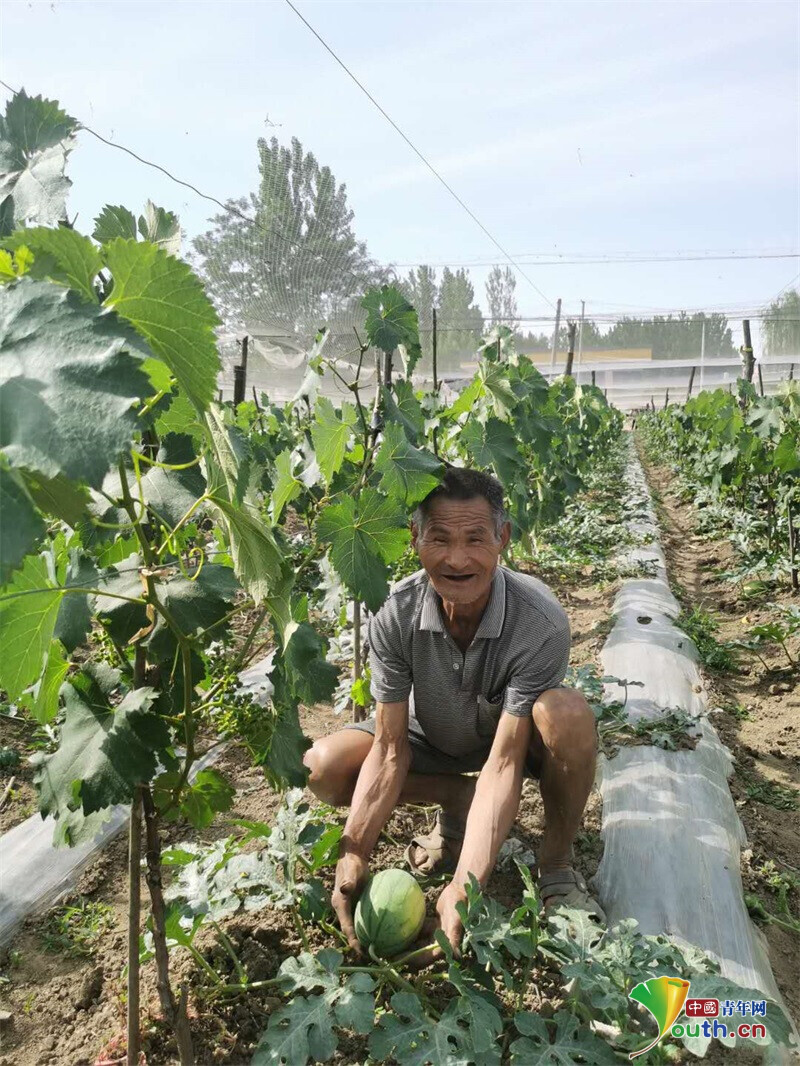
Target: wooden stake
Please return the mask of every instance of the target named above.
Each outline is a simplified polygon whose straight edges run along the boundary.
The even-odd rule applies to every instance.
[[[128,881],[129,909],[128,914],[128,964],[127,987],[127,1066],[139,1066],[140,1050],[140,980],[139,945],[141,910],[141,840],[142,818],[141,790],[137,786],[131,808],[129,832]]]
[[[362,654],[361,631],[361,602],[356,600],[353,604],[354,661],[353,670],[353,682],[359,681],[362,675]],[[353,699],[352,704],[352,717],[354,722],[362,721],[365,716],[365,709]]]
[[[667,388],[665,393],[664,408],[662,409],[666,410],[668,406],[669,402],[669,388]]]
[[[568,324],[568,346],[567,361],[565,371],[565,376],[570,377],[572,376],[576,331],[576,325],[573,321]]]
[[[800,581],[798,577],[798,570],[796,558],[796,551],[797,547],[796,538],[796,532],[794,528],[791,500],[787,505],[790,568],[791,572],[791,582],[793,590],[800,588]]]
[[[692,366],[690,374],[686,398],[687,402],[690,398],[692,393],[693,384],[695,376],[696,367]]]
[[[764,387],[763,380],[761,363],[759,362],[757,366],[759,388],[760,394],[763,398],[764,394]]]
[[[750,321],[744,318],[743,322],[744,344],[740,350],[742,356],[743,370],[743,375],[746,381],[752,382],[754,367],[754,358],[752,346],[750,326]]]
[[[438,349],[437,346],[437,310],[434,306],[432,310],[432,362],[433,384],[434,391],[438,391],[439,386],[438,379],[437,356]]]
[[[554,370],[556,363],[556,354],[557,350],[558,336],[560,325],[562,301],[560,297],[557,300],[555,326],[552,344],[551,355],[551,371]]]

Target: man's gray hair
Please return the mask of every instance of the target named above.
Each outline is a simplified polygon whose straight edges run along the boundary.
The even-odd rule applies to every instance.
[[[496,537],[501,536],[503,526],[507,520],[503,489],[499,481],[490,474],[474,469],[457,467],[447,464],[442,482],[423,499],[415,510],[413,518],[418,528],[422,532],[432,504],[438,499],[465,500],[484,498],[488,503],[492,514]]]

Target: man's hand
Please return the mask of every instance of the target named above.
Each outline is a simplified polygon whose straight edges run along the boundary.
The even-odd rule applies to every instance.
[[[352,852],[346,852],[338,861],[335,874],[335,882],[332,897],[332,904],[343,932],[347,938],[349,945],[356,953],[361,954],[361,948],[355,932],[353,917],[356,903],[365,885],[368,875],[368,863],[366,859]]]
[[[452,881],[441,893],[437,902],[438,923],[451,945],[456,956],[460,954],[461,941],[463,933],[463,924],[461,918],[456,909],[457,902],[466,902],[466,892],[463,886]]]
[[[433,924],[427,923],[422,932],[422,937],[427,941],[433,941],[436,930],[441,928],[451,945],[455,956],[459,957],[463,930],[463,923],[456,909],[457,902],[466,902],[466,893],[464,887],[452,881],[441,893],[437,902],[437,917]],[[419,950],[419,954],[408,964],[414,969],[424,968],[443,955],[442,949],[436,944],[425,951]]]

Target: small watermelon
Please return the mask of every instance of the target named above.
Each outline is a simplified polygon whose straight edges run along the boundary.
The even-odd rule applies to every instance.
[[[367,948],[371,946],[380,957],[392,957],[410,946],[420,933],[425,920],[425,898],[419,885],[410,873],[400,869],[388,869],[378,873],[370,879],[357,904],[355,916],[355,930],[361,944]]]

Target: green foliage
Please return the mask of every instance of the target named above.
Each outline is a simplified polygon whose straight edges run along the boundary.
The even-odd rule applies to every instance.
[[[76,903],[56,907],[48,913],[38,931],[39,937],[46,951],[73,957],[89,957],[93,955],[102,936],[114,926],[114,913],[112,907],[102,902],[80,897]]]
[[[23,89],[7,102],[5,114],[0,121],[0,236],[5,236],[15,228],[33,221],[54,226],[66,218],[66,196],[71,183],[64,173],[67,155],[72,150],[77,123],[54,102],[38,96],[30,98]]]
[[[390,355],[399,348],[406,365],[406,375],[410,377],[421,355],[418,318],[416,310],[406,299],[400,290],[394,286],[383,286],[380,290],[372,289],[364,298],[361,305],[367,310],[366,331],[370,343]]]
[[[105,260],[113,280],[113,289],[105,304],[112,307],[146,339],[153,351],[176,377],[179,388],[201,413],[207,407],[214,395],[220,364],[213,331],[219,320],[198,279],[187,265],[167,254],[162,248],[148,243],[116,238],[104,247]]]
[[[800,468],[800,386],[796,380],[784,383],[776,396],[758,396],[752,384],[740,379],[736,396],[721,389],[701,392],[682,407],[673,405],[662,411],[646,414],[640,421],[650,455],[671,459],[681,472],[686,488],[698,508],[698,522],[701,532],[727,533],[737,552],[737,564],[724,576],[742,584],[745,595],[757,595],[755,579],[775,580],[789,577],[790,566],[787,530],[790,510],[796,517]]]
[[[710,612],[700,606],[695,606],[689,611],[683,611],[676,621],[676,625],[691,638],[704,665],[709,669],[718,672],[729,672],[734,669],[737,663],[734,645],[729,642],[719,642],[713,635],[719,630],[719,623]]]

